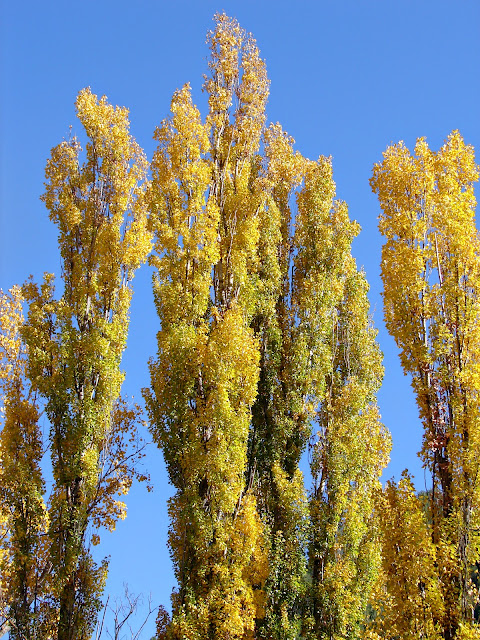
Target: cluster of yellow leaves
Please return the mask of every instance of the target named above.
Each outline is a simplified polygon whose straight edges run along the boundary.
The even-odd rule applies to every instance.
[[[475,625],[460,623],[458,630],[455,637],[455,640],[480,640],[480,630],[477,625]]]
[[[179,491],[170,501],[171,530],[170,545],[181,590],[173,605],[179,616],[190,589],[196,596],[188,606],[188,626],[194,623],[197,630],[213,625],[223,637],[242,637],[245,630],[250,628],[257,612],[253,603],[261,604],[251,586],[262,583],[262,531],[251,495],[243,496],[246,440],[248,435],[250,407],[255,397],[258,365],[258,353],[251,333],[245,326],[241,310],[235,305],[215,321],[210,331],[206,322],[197,329],[190,326],[167,329],[164,323],[158,337],[162,356],[156,365],[151,364],[152,386],[156,397],[147,399],[152,417],[159,416],[154,435],[161,442],[172,480]],[[174,617],[173,628],[183,630],[186,622],[180,622]],[[237,620],[240,610],[246,614]]]
[[[216,14],[215,19],[217,25],[215,31],[209,33],[208,40],[211,53],[210,67],[211,75],[206,79],[204,87],[209,96],[209,115],[207,121],[212,128],[212,148],[216,171],[221,172],[231,153],[236,157],[236,173],[240,174],[244,168],[248,171],[248,161],[259,147],[265,121],[265,107],[268,96],[269,84],[267,77],[265,64],[260,58],[255,41],[251,35],[247,36],[236,21],[223,14]],[[236,100],[237,104],[232,115],[230,110]]]
[[[23,374],[23,362],[21,358],[21,338],[19,332],[19,328],[23,319],[22,310],[22,296],[19,287],[13,287],[8,296],[2,292],[0,301],[0,379],[2,386],[2,391],[17,378]],[[4,404],[5,391],[1,397]],[[2,412],[4,412],[4,406],[2,406]]]
[[[478,559],[474,518],[479,502],[478,447],[480,443],[480,378],[478,368],[480,353],[479,299],[480,271],[480,244],[475,226],[475,209],[474,184],[479,176],[472,147],[465,144],[459,132],[453,132],[438,152],[431,151],[423,138],[418,140],[413,156],[402,142],[387,149],[382,163],[375,165],[371,185],[378,196],[383,213],[380,218],[380,229],[387,239],[382,252],[382,276],[384,284],[385,319],[387,327],[396,340],[405,372],[410,373],[424,427],[424,443],[421,453],[424,463],[432,472],[433,486],[431,497],[432,534],[440,552],[447,545],[449,551],[440,554],[452,559],[444,573],[440,572],[445,600],[445,632],[453,635],[460,621],[469,619],[477,598],[476,591],[470,588],[470,568]]]
[[[0,293],[0,389],[2,400],[0,443],[0,571],[1,615],[13,633],[37,633],[44,623],[44,609],[39,604],[34,621],[30,616],[30,608],[33,602],[42,592],[47,549],[43,537],[48,527],[48,518],[43,498],[44,484],[40,468],[43,446],[38,421],[39,416],[36,402],[29,384],[25,378],[26,354],[20,331],[23,321],[22,305],[23,299],[20,289],[16,286],[6,294]]]
[[[384,491],[378,491],[377,508],[378,523],[382,547],[381,569],[377,583],[371,597],[371,605],[376,615],[370,626],[382,638],[398,637],[415,640],[422,638],[439,639],[443,637],[441,623],[444,615],[441,585],[435,570],[436,549],[432,542],[428,522],[428,505],[417,496],[411,479],[405,472],[398,485],[388,481]]]

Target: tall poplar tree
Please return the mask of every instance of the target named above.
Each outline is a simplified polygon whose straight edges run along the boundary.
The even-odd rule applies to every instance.
[[[376,335],[369,318],[368,287],[364,273],[358,272],[350,251],[351,234],[357,230],[349,223],[345,212],[339,216],[329,241],[322,243],[322,250],[337,256],[333,264],[341,265],[338,279],[343,285],[342,296],[330,315],[325,357],[328,367],[325,378],[325,388],[318,414],[318,430],[313,443],[311,469],[314,485],[310,501],[311,526],[309,559],[312,578],[310,612],[314,638],[359,638],[365,621],[369,594],[375,582],[379,562],[380,547],[373,520],[374,498],[380,487],[379,478],[389,459],[390,436],[380,421],[376,398],[383,376],[380,351],[375,339]],[[344,251],[338,251],[343,242]]]
[[[139,413],[118,401],[123,377],[119,364],[126,342],[132,278],[136,269],[145,259],[152,242],[146,228],[145,180],[147,165],[144,155],[129,133],[128,112],[123,108],[115,108],[86,89],[79,93],[76,104],[77,114],[88,136],[85,157],[76,136],[54,147],[46,169],[46,191],[43,199],[59,232],[58,238],[62,261],[63,293],[57,301],[54,297],[53,276],[47,276],[40,287],[31,283],[24,288],[29,304],[28,318],[21,332],[28,348],[27,376],[43,401],[50,426],[50,446],[54,483],[49,507],[48,552],[50,568],[45,594],[50,606],[53,636],[59,640],[88,638],[95,622],[106,573],[106,563],[96,566],[90,552],[89,525],[114,527],[116,519],[124,515],[124,505],[114,497],[127,491],[135,471],[125,455],[130,430]]]
[[[460,623],[471,623],[479,595],[471,580],[472,567],[478,562],[479,465],[478,450],[480,442],[480,379],[478,368],[480,353],[479,299],[480,245],[475,224],[474,182],[479,178],[473,148],[465,144],[459,132],[453,132],[438,152],[431,151],[423,138],[417,141],[414,155],[401,143],[388,148],[382,163],[375,165],[371,186],[378,195],[382,212],[379,228],[387,240],[381,253],[386,325],[399,347],[402,366],[410,375],[424,429],[424,436],[421,456],[432,477],[431,506],[432,538],[437,550],[436,564],[444,602],[443,635],[446,640],[454,638]]]
[[[154,133],[159,145],[152,162],[151,223],[155,234],[154,295],[161,326],[158,335],[158,357],[150,363],[151,389],[145,393],[154,437],[163,450],[171,482],[177,490],[170,502],[170,547],[179,586],[172,599],[172,620],[168,625],[162,616],[161,636],[172,638],[296,638],[302,632],[309,599],[307,552],[309,533],[308,500],[298,462],[307,446],[319,406],[325,406],[326,384],[335,371],[337,394],[345,386],[349,387],[337,404],[345,403],[343,429],[361,429],[363,442],[352,455],[352,469],[345,482],[360,482],[362,463],[374,477],[349,495],[355,514],[344,547],[354,544],[353,564],[358,560],[360,541],[367,543],[365,529],[372,507],[370,495],[389,447],[373,402],[382,368],[367,314],[366,285],[350,257],[350,245],[358,225],[349,221],[345,204],[335,202],[331,160],[309,161],[293,150],[293,142],[278,124],[264,128],[268,83],[254,40],[243,32],[236,21],[217,14],[215,31],[208,36],[211,50],[210,75],[204,84],[210,111],[204,124],[192,100],[189,84],[174,94],[170,116]],[[331,341],[338,333],[344,360],[332,350]],[[352,581],[367,594],[370,585],[356,576]],[[363,612],[359,603],[352,624],[357,624]],[[366,348],[365,362],[357,351]]]
[[[171,482],[177,490],[170,502],[171,525],[169,542],[179,588],[172,601],[173,615],[169,633],[172,638],[236,638],[253,637],[255,618],[262,616],[262,588],[266,573],[265,540],[253,493],[245,488],[244,476],[251,408],[256,394],[259,354],[255,337],[249,325],[256,302],[258,216],[264,197],[254,157],[260,144],[268,86],[264,65],[253,40],[245,35],[236,22],[223,15],[217,17],[217,28],[209,37],[211,52],[211,74],[205,83],[210,109],[205,125],[192,101],[188,84],[172,97],[172,116],[155,131],[159,145],[152,164],[151,220],[156,242],[154,293],[162,328],[158,334],[158,360],[151,362],[152,394],[146,394],[154,438],[162,446]]]
[[[266,210],[266,228],[276,230],[262,233],[260,282],[263,291],[270,292],[274,305],[262,305],[254,322],[261,344],[261,368],[257,399],[254,406],[249,447],[249,474],[256,471],[260,512],[269,529],[270,545],[266,616],[257,626],[260,638],[296,638],[299,633],[340,637],[356,637],[365,616],[366,600],[375,573],[377,544],[368,531],[373,506],[372,495],[389,453],[389,438],[379,421],[374,399],[382,378],[380,355],[368,314],[367,286],[364,276],[358,272],[350,252],[352,239],[358,232],[358,224],[350,222],[346,205],[334,200],[335,192],[330,159],[323,158],[311,163],[292,151],[292,140],[275,124],[265,134],[265,149],[271,192]],[[315,482],[309,508],[298,463],[309,442],[312,447],[312,472]],[[328,573],[338,569],[340,556],[344,558],[343,580]],[[291,210],[291,192],[298,186],[295,209]],[[306,547],[309,546],[309,568],[306,564]]]
[[[258,302],[252,322],[260,348],[260,373],[249,435],[246,484],[253,487],[258,499],[258,509],[266,528],[269,541],[269,575],[265,585],[266,599],[265,617],[257,622],[257,638],[296,638],[301,626],[302,604],[305,595],[307,518],[307,499],[302,475],[297,466],[308,441],[310,409],[305,392],[309,387],[308,379],[297,375],[306,362],[301,353],[307,348],[303,342],[295,340],[295,313],[291,305],[293,286],[292,256],[294,250],[292,196],[303,181],[308,163],[299,153],[293,151],[293,141],[278,124],[269,127],[264,134],[265,207],[260,211]]]

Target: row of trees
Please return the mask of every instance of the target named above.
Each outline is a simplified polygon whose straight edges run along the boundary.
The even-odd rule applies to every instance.
[[[375,398],[384,372],[369,315],[368,285],[350,252],[359,228],[336,198],[330,159],[309,160],[300,155],[280,125],[264,125],[269,82],[255,42],[228,16],[216,15],[216,28],[209,36],[208,114],[203,121],[186,85],[172,96],[171,115],[154,132],[158,145],[150,166],[128,131],[127,112],[84,90],[77,99],[77,113],[89,139],[84,153],[75,137],[54,148],[47,166],[44,201],[58,230],[64,293],[56,300],[51,275],[39,286],[31,282],[2,296],[0,351],[3,417],[0,439],[0,611],[11,638],[85,639],[92,636],[108,566],[94,563],[89,546],[98,543],[100,527],[113,528],[126,509],[120,498],[135,479],[146,479],[139,470],[144,444],[138,432],[142,411],[120,398],[120,359],[126,343],[132,274],[148,258],[154,269],[153,292],[159,320],[158,354],[150,363],[151,386],[144,393],[152,436],[163,451],[171,484],[169,545],[177,580],[170,616],[161,608],[157,626],[158,639],[432,638],[475,638],[478,488],[477,443],[478,319],[476,285],[479,253],[474,223],[473,181],[478,177],[471,150],[456,133],[436,155],[420,140],[414,157],[401,145],[388,149],[371,182],[382,206],[381,230],[387,238],[382,261],[387,326],[398,342],[405,371],[410,372],[425,428],[424,463],[432,471],[433,491],[418,497],[408,475],[382,489],[379,479],[389,457],[390,437],[380,420]],[[53,489],[47,500],[41,470],[43,448],[38,419],[43,411],[49,420]],[[313,484],[307,491],[298,462],[307,450]]]

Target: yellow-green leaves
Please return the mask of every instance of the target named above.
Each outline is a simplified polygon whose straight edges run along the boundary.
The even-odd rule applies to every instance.
[[[115,497],[127,492],[134,477],[144,478],[136,469],[143,445],[135,436],[139,413],[118,400],[123,378],[119,363],[126,344],[132,278],[139,265],[144,262],[151,246],[151,235],[147,228],[146,177],[147,163],[142,151],[130,135],[127,109],[110,106],[105,97],[99,99],[85,88],[76,99],[77,115],[85,130],[88,141],[84,155],[76,137],[55,147],[47,164],[44,200],[52,221],[58,226],[64,290],[59,300],[54,297],[53,276],[47,276],[40,288],[30,282],[24,289],[29,305],[28,319],[22,331],[28,347],[28,376],[45,403],[45,410],[51,425],[50,442],[54,481],[50,505],[49,553],[52,565],[48,599],[55,636],[65,640],[88,635],[94,623],[106,574],[106,564],[96,567],[88,550],[88,526],[115,528],[116,519],[125,517],[125,505]],[[98,534],[94,534],[93,542],[98,543]]]
[[[377,519],[380,532],[382,551],[381,571],[373,593],[372,604],[375,615],[370,627],[383,637],[400,637],[405,640],[423,638],[439,639],[444,637],[441,631],[441,624],[444,614],[444,604],[441,591],[441,583],[435,570],[436,558],[436,549],[430,537],[428,495],[417,496],[411,479],[405,471],[398,485],[392,482],[387,483],[385,489],[377,494]]]
[[[145,392],[154,438],[163,450],[170,480],[177,490],[170,502],[170,546],[179,588],[172,597],[173,619],[161,622],[162,638],[263,638],[283,640],[310,631],[301,618],[311,612],[319,629],[319,613],[308,604],[328,589],[318,571],[312,569],[315,596],[308,586],[306,550],[310,524],[312,565],[318,561],[317,532],[329,522],[328,538],[320,543],[330,549],[327,564],[333,576],[337,556],[346,555],[329,595],[337,601],[336,627],[356,626],[362,618],[373,575],[369,553],[376,557],[375,544],[367,532],[373,506],[372,492],[388,456],[389,440],[379,420],[374,398],[382,374],[375,334],[368,321],[367,287],[349,252],[359,225],[350,221],[345,203],[335,202],[331,160],[321,157],[314,163],[293,150],[293,141],[278,124],[265,128],[265,104],[269,89],[264,66],[253,38],[246,35],[235,20],[217,14],[215,30],[207,38],[211,49],[210,74],[204,83],[210,111],[203,123],[187,84],[173,95],[170,117],[154,133],[159,144],[152,163],[152,185],[148,195],[155,246],[153,290],[160,323],[157,358],[150,363],[151,389]],[[325,436],[329,446],[321,455],[316,444],[316,475],[323,464],[329,476],[330,497],[324,519],[318,516],[322,496],[315,495],[310,512],[299,464],[320,409],[332,417]],[[342,607],[339,601],[347,592],[349,604]]]
[[[178,491],[170,502],[170,545],[180,591],[173,596],[173,614],[168,633],[173,637],[253,638],[255,618],[262,616],[264,602],[262,587],[267,574],[266,541],[251,489],[245,486],[246,456],[251,410],[257,392],[259,345],[248,323],[257,304],[257,280],[259,213],[264,197],[260,188],[259,166],[254,160],[263,127],[267,83],[264,68],[253,41],[246,38],[235,21],[218,15],[216,29],[210,39],[212,53],[211,76],[206,82],[210,112],[204,125],[192,100],[189,84],[172,96],[171,116],[154,132],[159,144],[152,163],[152,182],[149,201],[156,250],[150,261],[155,266],[154,295],[161,326],[158,335],[158,359],[150,363],[152,390],[146,394],[154,438],[162,446],[171,481]]]
[[[206,194],[211,178],[211,168],[205,156],[208,148],[208,128],[201,123],[199,112],[192,103],[190,90],[187,84],[183,89],[175,94],[172,100],[172,117],[170,121],[164,121],[154,134],[160,143],[152,161],[152,184],[150,193],[151,225],[155,238],[155,252],[150,261],[158,270],[156,281],[162,290],[161,301],[157,296],[157,304],[165,304],[163,313],[170,314],[164,319],[169,323],[173,323],[186,315],[185,320],[195,320],[205,313],[210,293],[211,266],[218,260],[219,249],[217,235],[219,212],[216,203],[211,199],[206,203]],[[168,299],[168,304],[161,302]]]
[[[204,85],[209,97],[209,112],[208,121],[212,128],[212,145],[216,167],[220,172],[229,161],[231,153],[234,157],[233,161],[236,166],[235,179],[241,178],[244,169],[249,172],[249,159],[258,151],[265,121],[265,110],[269,84],[266,73],[265,63],[260,59],[258,48],[251,34],[246,34],[235,19],[231,19],[224,14],[215,14],[217,28],[207,36],[211,52],[210,73]]]
[[[310,505],[311,522],[310,563],[312,574],[312,604],[306,626],[314,634],[334,638],[355,637],[364,621],[368,596],[376,578],[379,556],[379,547],[373,527],[374,496],[379,487],[379,478],[389,459],[390,437],[380,420],[375,398],[383,377],[380,352],[376,340],[376,332],[371,325],[367,295],[368,287],[364,274],[356,270],[355,262],[349,253],[348,226],[344,238],[346,243],[343,264],[337,272],[336,286],[341,293],[326,322],[324,389],[318,414],[318,431],[313,442],[311,468],[314,484]],[[341,222],[340,229],[345,229],[345,222]]]

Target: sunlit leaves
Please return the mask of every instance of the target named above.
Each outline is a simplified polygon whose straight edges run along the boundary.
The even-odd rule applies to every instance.
[[[149,201],[155,242],[153,290],[160,323],[157,358],[150,363],[151,390],[145,392],[154,437],[163,450],[170,478],[177,491],[170,501],[170,546],[179,587],[173,598],[172,621],[162,623],[162,636],[171,638],[236,637],[293,638],[308,631],[301,618],[310,608],[306,553],[309,536],[326,524],[312,505],[311,512],[298,465],[319,414],[335,410],[336,429],[327,429],[328,450],[320,455],[320,444],[315,445],[315,474],[328,459],[327,468],[339,467],[332,477],[328,509],[335,513],[329,539],[321,544],[350,551],[332,594],[341,610],[342,583],[349,582],[344,626],[359,626],[373,573],[367,558],[375,544],[366,531],[373,507],[372,492],[388,456],[389,440],[379,420],[374,397],[382,374],[375,334],[368,321],[367,287],[349,252],[359,226],[349,220],[346,204],[334,201],[331,159],[307,160],[293,149],[293,141],[278,124],[265,128],[265,105],[268,89],[265,67],[252,37],[246,35],[235,20],[217,14],[215,29],[208,37],[211,52],[210,75],[204,80],[210,109],[204,123],[193,103],[189,84],[173,94],[170,117],[154,133],[159,144],[153,160]],[[319,574],[314,576],[314,590],[326,589]],[[311,544],[312,564],[318,556],[315,544]],[[329,566],[334,572],[334,555]]]
[[[405,639],[430,638],[442,638],[441,623],[444,614],[440,580],[435,569],[436,550],[429,529],[429,518],[427,496],[417,496],[411,479],[405,471],[398,485],[393,482],[388,482],[384,490],[377,495],[377,515],[382,545],[382,567],[372,600],[372,606],[375,614],[372,626],[382,638],[398,636]]]
[[[376,332],[370,324],[367,294],[368,286],[363,273],[357,271],[353,258],[346,251],[341,269],[337,272],[338,284],[342,292],[326,325],[328,338],[324,343],[328,366],[325,375],[325,388],[318,417],[319,429],[313,444],[311,468],[314,484],[310,505],[311,519],[310,563],[312,574],[311,630],[321,637],[344,638],[357,638],[364,620],[368,596],[376,577],[379,554],[379,547],[373,526],[374,496],[379,487],[379,478],[389,459],[390,437],[380,420],[375,398],[383,376],[380,352],[375,340]]]
[[[378,195],[383,212],[380,221],[380,229],[387,239],[382,254],[382,273],[387,327],[399,346],[402,365],[411,376],[424,429],[424,442],[421,455],[425,465],[432,472],[433,486],[431,498],[432,536],[437,545],[439,577],[443,584],[445,618],[443,622],[445,637],[452,637],[461,621],[468,618],[478,596],[470,584],[470,567],[478,558],[472,518],[477,509],[479,492],[478,475],[479,409],[478,359],[480,355],[479,306],[480,247],[474,221],[475,199],[473,190],[478,174],[472,147],[465,144],[459,132],[453,132],[438,152],[431,151],[424,139],[418,139],[414,157],[402,142],[387,149],[382,163],[375,165],[371,186]]]
[[[45,403],[45,411],[51,425],[50,440],[54,485],[50,501],[49,554],[51,565],[47,598],[58,638],[85,637],[94,623],[106,574],[106,564],[96,567],[88,550],[88,524],[113,530],[118,518],[125,518],[125,505],[117,498],[127,492],[134,477],[145,479],[136,467],[144,444],[135,436],[139,415],[139,408],[130,408],[118,398],[123,376],[119,361],[126,344],[132,277],[150,250],[151,236],[147,229],[146,180],[147,163],[143,153],[130,135],[127,109],[110,106],[104,96],[99,100],[88,88],[80,92],[76,102],[77,114],[85,130],[88,142],[84,154],[75,136],[54,148],[46,168],[46,189],[43,199],[58,230],[64,284],[62,296],[55,300],[53,276],[46,275],[42,286],[29,283],[23,288],[29,304],[29,313],[22,334],[28,346],[28,376]],[[99,538],[96,532],[92,543],[98,543]]]
[[[173,597],[173,617],[166,633],[175,638],[221,637],[226,638],[253,637],[255,618],[261,616],[264,601],[261,588],[268,570],[266,559],[266,541],[253,494],[245,488],[246,447],[252,406],[257,390],[259,356],[258,343],[248,323],[256,305],[258,214],[263,196],[259,186],[258,168],[253,161],[263,127],[266,82],[264,68],[252,39],[246,39],[236,21],[217,15],[217,28],[210,38],[212,52],[211,77],[204,83],[209,96],[210,113],[204,125],[193,102],[188,84],[172,96],[171,116],[154,133],[159,144],[152,163],[152,184],[149,197],[155,252],[150,262],[155,266],[154,295],[161,326],[158,336],[158,359],[150,363],[152,388],[146,395],[154,437],[163,450],[170,478],[177,490],[169,505],[171,524],[169,542],[180,590]]]
[[[41,604],[46,558],[45,532],[48,526],[48,519],[43,497],[44,483],[40,467],[43,450],[42,438],[38,423],[39,415],[38,406],[30,384],[25,378],[26,354],[20,331],[23,322],[22,305],[23,299],[19,288],[15,287],[7,294],[0,293],[0,389],[2,401],[2,412],[0,445],[0,625],[4,622],[9,629],[11,638],[35,637],[45,629],[45,607]]]

